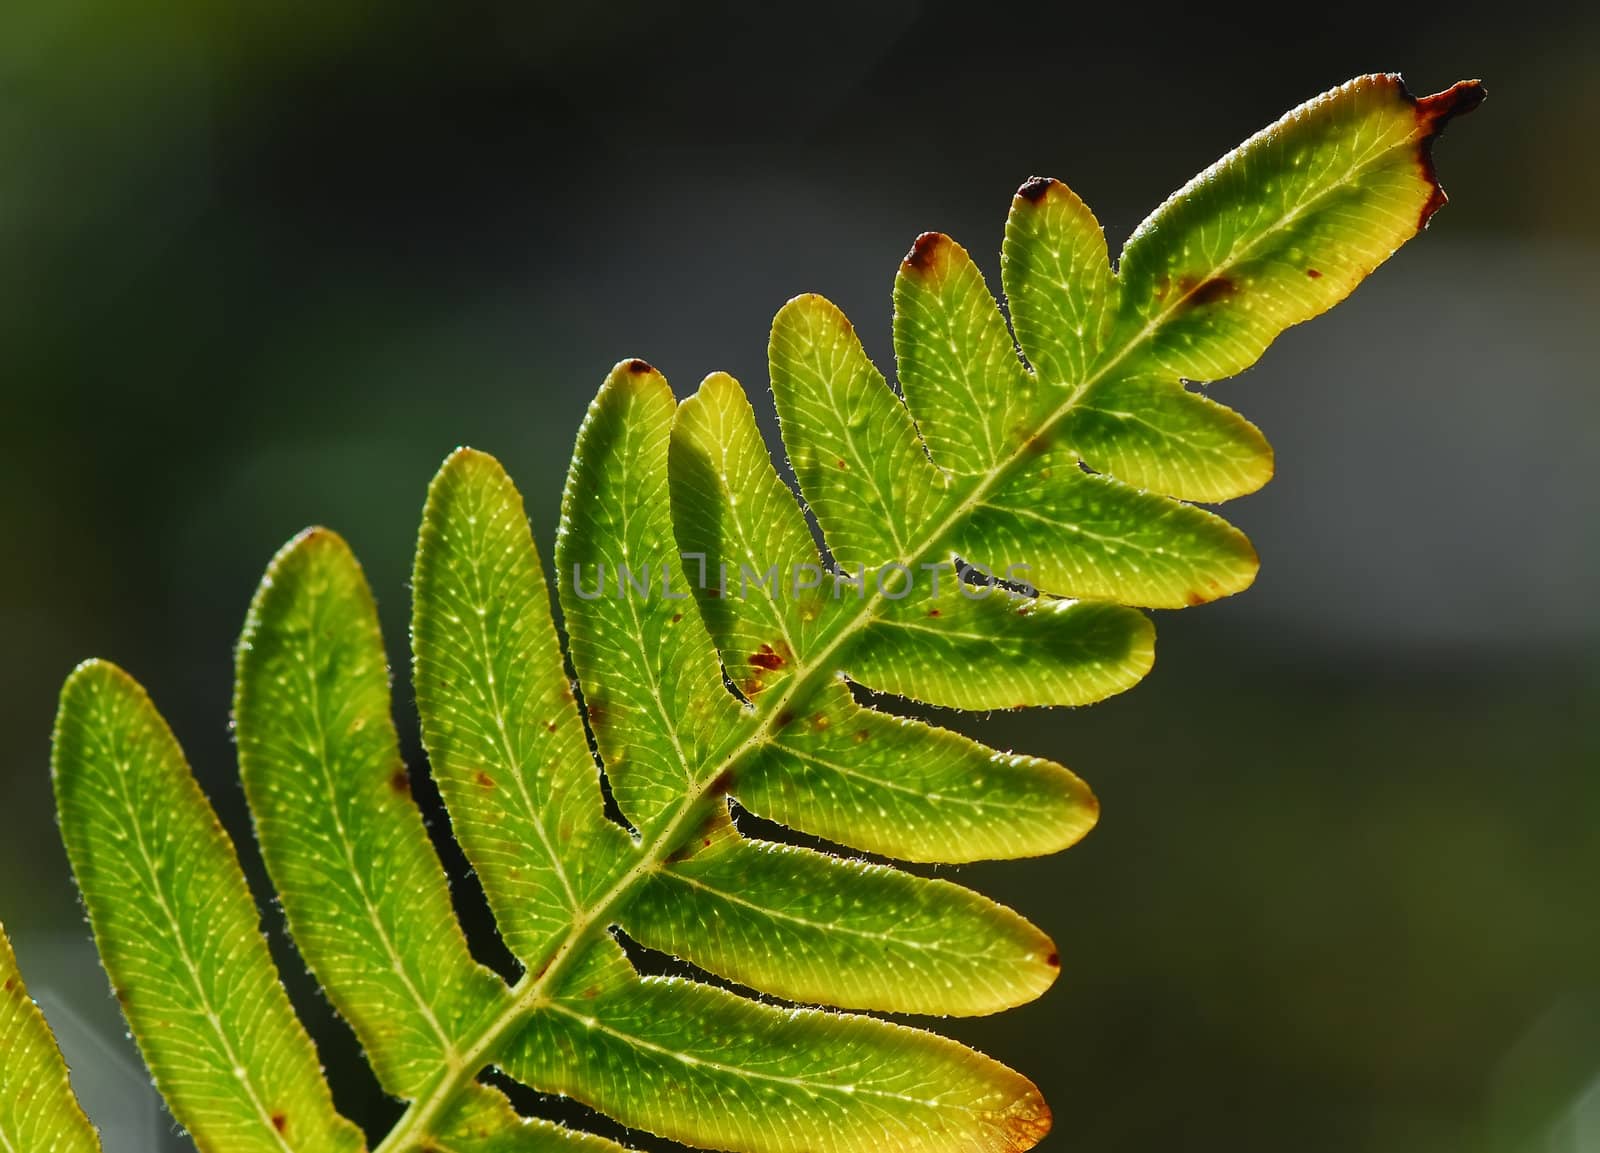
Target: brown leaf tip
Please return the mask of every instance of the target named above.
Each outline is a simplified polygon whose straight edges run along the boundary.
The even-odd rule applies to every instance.
[[[631,374],[636,375],[645,375],[654,372],[653,366],[643,359],[633,358],[626,362],[627,371]]]
[[[1472,112],[1486,100],[1487,91],[1481,80],[1462,80],[1441,92],[1415,100],[1417,112],[1420,121],[1427,130],[1436,133],[1452,118]]]
[[[1480,80],[1460,81],[1440,93],[1414,100],[1416,115],[1422,135],[1418,144],[1417,161],[1423,178],[1431,188],[1430,193],[1419,214],[1418,229],[1426,228],[1433,214],[1449,200],[1439,182],[1433,156],[1433,144],[1450,120],[1473,111],[1486,100],[1486,88]]]
[[[1053,1119],[1050,1108],[1036,1088],[1030,1084],[1027,1092],[1010,1106],[1002,1119],[1001,1134],[1008,1143],[999,1147],[1007,1153],[1032,1149],[1048,1135],[1052,1127]]]
[[[932,273],[939,264],[948,245],[952,243],[945,234],[934,232],[926,232],[918,236],[911,249],[903,260],[903,265],[922,273]]]
[[[1016,193],[1016,197],[1035,204],[1041,202],[1048,194],[1051,188],[1059,182],[1051,178],[1033,176],[1022,184]]]

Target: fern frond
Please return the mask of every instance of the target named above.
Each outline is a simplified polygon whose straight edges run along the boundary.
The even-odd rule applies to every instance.
[[[1192,501],[1219,502],[1256,490],[1272,476],[1272,450],[1252,424],[1188,386],[1243,371],[1281,331],[1339,302],[1442,204],[1429,149],[1443,121],[1482,98],[1475,83],[1415,101],[1395,76],[1373,76],[1315,99],[1224,158],[1140,225],[1114,270],[1095,217],[1063,184],[1030,179],[1012,201],[1001,266],[1010,324],[965,250],[939,233],[917,239],[894,285],[898,393],[866,356],[847,318],[821,296],[796,297],[774,319],[769,368],[784,441],[805,505],[779,477],[740,384],[717,373],[681,404],[650,364],[624,360],[608,377],[584,420],[567,481],[555,554],[565,649],[519,493],[492,456],[460,449],[430,486],[414,569],[413,679],[433,775],[521,976],[508,985],[471,958],[398,752],[376,611],[355,557],[326,529],[302,534],[268,568],[238,649],[236,706],[241,768],[262,851],[299,950],[363,1046],[384,1089],[409,1105],[377,1152],[618,1149],[612,1142],[521,1117],[479,1076],[490,1066],[543,1092],[570,1095],[629,1126],[700,1146],[760,1153],[1004,1153],[1033,1147],[1050,1128],[1050,1109],[1025,1077],[955,1042],[865,1013],[984,1014],[1032,1001],[1058,976],[1058,948],[1019,914],[954,883],[746,836],[729,804],[849,849],[907,861],[956,862],[1056,852],[1095,823],[1095,797],[1069,770],[860,704],[851,685],[961,710],[1088,704],[1131,687],[1152,667],[1151,609],[1195,605],[1247,588],[1259,563],[1243,533]],[[67,681],[54,759],[63,831],[106,966],[163,1093],[204,1149],[325,1151],[361,1147],[360,1134],[334,1113],[311,1048],[272,970],[233,850],[144,692],[112,666],[91,662]],[[640,975],[617,934],[735,985]]]

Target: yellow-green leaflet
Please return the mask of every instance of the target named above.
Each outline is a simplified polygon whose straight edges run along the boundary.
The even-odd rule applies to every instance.
[[[67,1067],[42,1014],[29,996],[5,930],[0,925],[0,1150],[10,1153],[95,1153],[100,1149],[99,1137],[84,1115],[70,1086]]]
[[[63,838],[91,920],[100,957],[142,1053],[175,1118],[194,1136],[198,1148],[233,1153],[319,1153],[360,1149],[365,1145],[357,1128],[335,1113],[315,1052],[279,981],[232,843],[194,779],[173,735],[140,686],[115,665],[96,660],[80,666],[64,685],[55,733],[53,768]]]
[[[483,1017],[493,1012],[504,991],[502,981],[472,960],[450,902],[445,877],[414,803],[392,723],[388,674],[376,609],[361,570],[343,539],[327,530],[311,529],[292,540],[272,561],[254,599],[238,650],[234,713],[241,771],[263,853],[299,949],[339,1012],[354,1029],[386,1090],[411,1099],[425,1089],[441,1063],[457,1059]]]

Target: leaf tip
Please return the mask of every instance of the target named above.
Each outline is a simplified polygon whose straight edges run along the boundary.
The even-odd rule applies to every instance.
[[[1022,1153],[1035,1147],[1050,1133],[1053,1123],[1052,1111],[1040,1091],[1029,1081],[1026,1091],[1013,1102],[1000,1119],[1000,1131],[1005,1143],[999,1147],[1002,1153]]]
[[[452,468],[474,467],[490,463],[498,463],[491,454],[467,445],[460,445],[453,450],[441,464],[441,471]]]
[[[286,555],[303,550],[318,551],[329,549],[348,548],[347,544],[339,534],[325,526],[313,525],[301,530],[284,545],[281,555]]]
[[[1447,124],[1456,117],[1468,114],[1481,105],[1488,95],[1482,80],[1462,80],[1444,91],[1420,98],[1411,97],[1400,80],[1402,90],[1413,103],[1421,134],[1417,149],[1417,161],[1430,192],[1419,213],[1418,230],[1425,229],[1435,212],[1450,201],[1439,180],[1433,154],[1433,144]]]
[[[92,657],[82,661],[73,668],[66,679],[64,688],[74,686],[81,682],[85,682],[97,677],[102,678],[114,677],[118,674],[127,675],[118,665],[104,658]]]
[[[954,243],[947,235],[937,232],[924,232],[918,236],[902,262],[903,268],[926,275],[936,273],[947,263],[949,252]]]
[[[619,397],[646,397],[657,393],[675,406],[676,402],[664,375],[649,362],[641,358],[634,357],[621,360],[612,369],[602,386],[600,396],[612,395]]]
[[[61,716],[65,715],[83,693],[93,694],[101,689],[130,690],[142,695],[143,691],[134,677],[114,662],[103,658],[93,657],[78,663],[66,677],[61,690],[58,717],[58,735]]]
[[[1037,204],[1044,200],[1054,186],[1060,183],[1052,178],[1033,176],[1024,182],[1019,188],[1014,198],[1025,201],[1031,204]]]
[[[775,336],[784,327],[806,324],[828,328],[836,328],[844,332],[853,333],[853,325],[841,310],[832,301],[818,293],[805,293],[793,297],[782,306],[774,318],[773,327]]]
[[[1471,112],[1483,103],[1487,96],[1487,90],[1481,79],[1462,80],[1443,91],[1416,100],[1418,114],[1423,123],[1436,131],[1451,119]]]

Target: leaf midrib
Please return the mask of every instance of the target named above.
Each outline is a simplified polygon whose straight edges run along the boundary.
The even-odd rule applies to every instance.
[[[461,1051],[462,1065],[447,1071],[433,1091],[414,1102],[374,1153],[409,1153],[429,1136],[432,1123],[453,1102],[462,1085],[487,1064],[500,1041],[542,1005],[553,1004],[549,991],[597,930],[610,922],[610,916],[646,874],[655,871],[678,847],[682,833],[697,826],[710,786],[772,741],[774,726],[796,700],[807,699],[835,669],[830,660],[869,623],[882,591],[863,598],[854,614],[835,622],[833,634],[814,655],[800,662],[777,694],[763,694],[754,707],[757,723],[743,740],[695,781],[674,815],[641,853],[640,858],[582,915],[575,914],[571,930],[540,968],[531,966],[512,989],[508,1005],[487,1025],[478,1042]],[[975,475],[974,483],[918,545],[903,552],[900,562],[913,567],[934,554],[964,520],[1032,455],[1031,444],[1053,432],[1090,389],[1145,345],[1153,335],[1199,288],[1178,296],[1156,313],[1111,356],[1102,360],[1037,427],[1035,433],[985,473]],[[1214,264],[1200,283],[1244,262],[1268,236],[1283,230],[1321,201],[1343,189],[1371,165],[1374,156],[1385,156],[1414,142],[1414,131],[1401,143],[1367,152],[1350,166],[1339,181],[1285,213],[1256,240],[1228,254],[1228,259]]]

